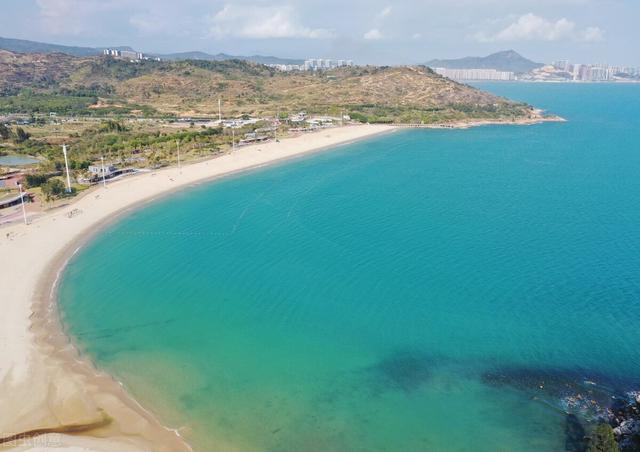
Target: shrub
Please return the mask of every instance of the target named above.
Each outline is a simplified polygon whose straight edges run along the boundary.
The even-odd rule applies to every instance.
[[[25,174],[25,183],[27,188],[39,187],[46,183],[51,177],[51,175],[40,173],[34,173],[30,174]]]
[[[15,142],[18,143],[22,143],[26,141],[30,138],[31,135],[22,128],[21,127],[17,127],[15,133]]]
[[[102,124],[100,130],[103,132],[123,132],[127,130],[125,126],[121,123],[117,121],[112,120],[108,120]]]
[[[370,121],[368,116],[365,115],[359,112],[350,112],[349,115],[350,116],[352,120],[362,123],[367,123]]]
[[[11,132],[9,128],[4,124],[0,123],[0,138],[4,140],[6,140],[10,138],[11,134]]]
[[[613,429],[610,425],[602,423],[598,425],[590,436],[587,452],[619,452],[619,448],[617,443],[615,440]]]
[[[57,198],[61,197],[65,192],[65,188],[64,184],[60,179],[52,178],[42,185],[41,189],[44,196],[47,201]]]

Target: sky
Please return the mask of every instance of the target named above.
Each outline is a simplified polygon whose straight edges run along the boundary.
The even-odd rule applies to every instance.
[[[70,45],[100,47],[127,45],[148,53],[168,53],[193,50],[240,55],[271,55],[294,58],[328,58],[351,59],[360,64],[419,64],[434,58],[454,58],[471,55],[482,56],[496,51],[512,49],[535,61],[544,62],[566,59],[574,62],[640,66],[640,0],[307,0],[134,0],[0,0],[0,36]]]

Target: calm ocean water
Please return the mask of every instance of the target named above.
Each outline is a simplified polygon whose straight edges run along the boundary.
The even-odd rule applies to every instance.
[[[462,131],[402,131],[284,164],[185,190],[131,214],[101,234],[70,263],[59,292],[64,324],[89,356],[124,382],[132,394],[173,426],[188,426],[187,436],[199,450],[346,451],[496,451],[565,450],[567,439],[567,406],[586,426],[593,412],[569,398],[579,393],[602,402],[615,393],[640,386],[640,85],[485,84],[483,88],[530,103],[566,117],[570,122],[523,127],[486,127]]]

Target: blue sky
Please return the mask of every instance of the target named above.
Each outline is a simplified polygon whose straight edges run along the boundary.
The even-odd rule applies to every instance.
[[[640,66],[640,0],[630,0],[344,0],[267,1],[257,0],[226,1],[221,0],[1,0],[0,36],[84,46],[130,45],[141,51],[161,53],[192,50],[248,55],[257,54],[302,58],[309,57],[349,58],[361,63],[390,64],[421,63],[432,58],[483,55],[499,50],[514,49],[535,60],[543,62],[566,58],[575,62],[620,64]]]

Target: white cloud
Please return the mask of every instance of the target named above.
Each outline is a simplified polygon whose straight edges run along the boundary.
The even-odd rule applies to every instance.
[[[312,29],[299,24],[295,18],[293,10],[289,7],[260,6],[256,5],[241,7],[231,4],[226,4],[220,11],[209,17],[210,35],[217,38],[235,37],[256,39],[279,38],[302,38],[317,39],[334,37],[334,33],[330,30],[321,28]]]
[[[420,33],[415,33],[412,35],[412,39],[420,39],[422,38],[422,34]]]
[[[137,0],[134,4],[129,0],[35,0],[38,7],[38,20],[43,30],[54,35],[72,35],[81,36],[93,33],[101,33],[112,28],[114,23],[130,26],[134,30],[147,35],[158,34],[184,36],[188,33],[182,30],[190,31],[196,28],[196,21],[192,19],[185,20],[185,16],[180,14],[185,6],[165,5],[161,8],[155,8],[159,0]]]
[[[151,34],[155,33],[159,33],[168,29],[166,21],[162,18],[156,15],[151,16],[143,14],[137,14],[129,17],[129,24],[141,32]]]
[[[104,5],[99,2],[88,0],[84,3],[77,0],[36,0],[39,18],[43,28],[47,31],[53,34],[67,34],[76,35],[86,31],[86,18],[105,7],[109,7],[111,2],[107,1]]]
[[[604,41],[604,31],[598,27],[589,27],[581,33],[580,40],[586,42],[599,42]]]
[[[555,41],[569,36],[575,28],[575,24],[564,18],[558,20],[554,22],[530,13],[519,17],[518,19],[496,34],[487,38],[488,41],[506,41],[529,40],[536,40]]]
[[[382,34],[378,29],[374,28],[366,32],[362,37],[366,40],[379,40],[383,38]]]
[[[513,22],[501,30],[493,34],[479,33],[475,35],[476,40],[483,42],[533,41],[556,41],[565,40],[588,41],[592,42],[602,40],[604,35],[603,31],[597,27],[590,27],[584,30],[577,30],[575,23],[565,18],[563,18],[553,21],[532,13],[528,13],[519,17]]]
[[[363,34],[363,39],[368,40],[380,40],[384,38],[383,34],[378,27],[383,24],[388,16],[392,14],[393,8],[391,5],[388,5],[376,14],[375,19],[373,23],[373,28]]]
[[[383,10],[378,13],[377,18],[380,19],[384,18],[390,15],[392,11],[392,6],[386,6]]]

